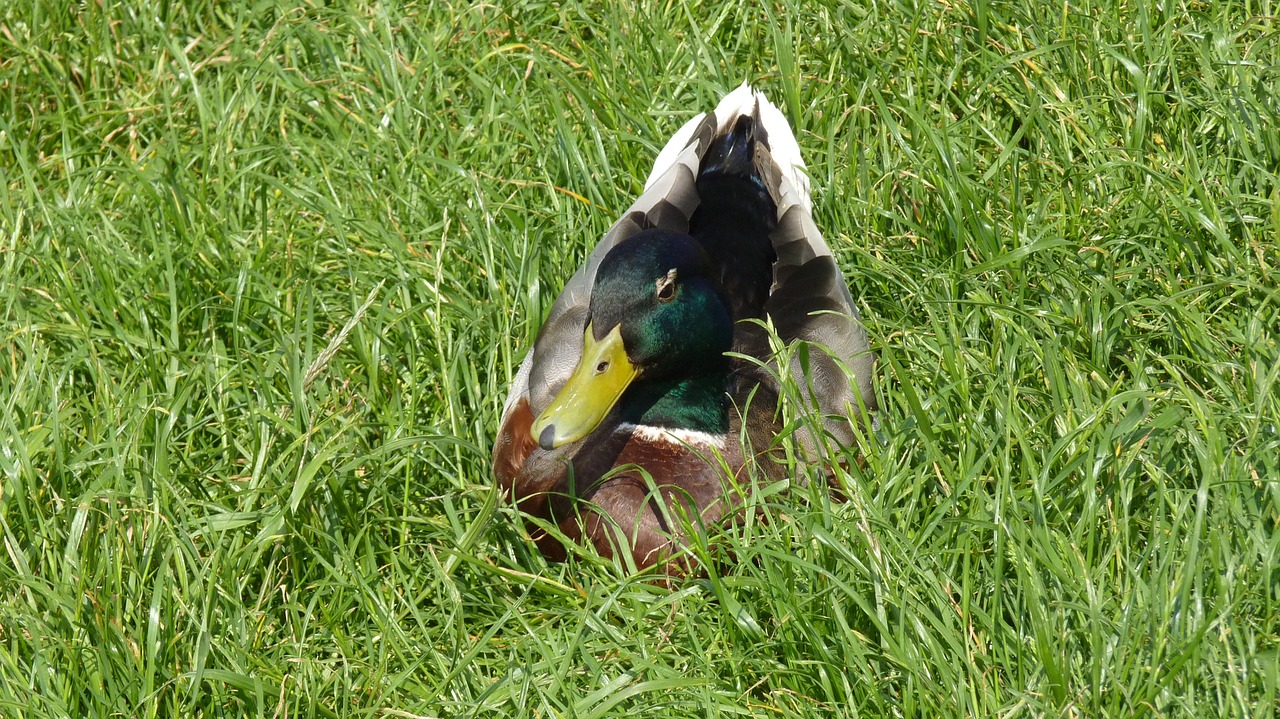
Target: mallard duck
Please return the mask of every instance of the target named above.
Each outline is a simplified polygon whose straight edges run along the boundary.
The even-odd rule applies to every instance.
[[[711,111],[690,119],[660,151],[642,194],[612,227],[556,299],[534,345],[521,364],[506,402],[493,452],[494,472],[501,488],[529,518],[534,541],[549,560],[564,560],[566,549],[544,521],[572,541],[589,540],[604,557],[629,555],[637,570],[665,562],[687,542],[690,529],[713,526],[730,514],[756,477],[780,478],[783,465],[762,455],[777,443],[780,385],[766,325],[785,343],[810,342],[826,348],[810,352],[806,376],[791,362],[805,402],[823,414],[819,426],[840,444],[853,445],[856,422],[874,407],[872,355],[848,286],[812,217],[809,185],[796,138],[779,109],[745,83]],[[797,444],[813,448],[819,440],[803,430]]]

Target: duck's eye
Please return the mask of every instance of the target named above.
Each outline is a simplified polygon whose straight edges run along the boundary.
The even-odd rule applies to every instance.
[[[597,374],[601,374],[607,371],[609,367],[609,362],[606,360],[598,363],[595,369]]]
[[[656,299],[661,303],[668,302],[675,298],[676,292],[676,286],[677,270],[672,267],[665,276],[659,278],[655,281],[656,291]]]

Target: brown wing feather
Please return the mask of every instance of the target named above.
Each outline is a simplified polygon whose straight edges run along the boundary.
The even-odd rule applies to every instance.
[[[518,501],[517,491],[524,491],[517,488],[517,483],[522,483],[522,472],[529,457],[538,446],[531,433],[530,428],[534,419],[527,397],[520,397],[508,411],[500,427],[493,451],[493,464],[495,475],[501,488],[514,501]]]

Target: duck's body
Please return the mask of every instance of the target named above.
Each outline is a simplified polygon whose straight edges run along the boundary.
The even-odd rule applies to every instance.
[[[872,407],[871,379],[874,362],[848,288],[810,214],[808,188],[795,138],[779,111],[744,84],[710,112],[688,122],[660,153],[643,194],[614,226],[556,300],[531,353],[524,360],[508,397],[494,450],[494,471],[501,486],[527,515],[554,523],[569,540],[589,539],[603,555],[628,552],[639,569],[660,562],[681,545],[686,527],[712,526],[737,504],[758,471],[777,479],[781,465],[759,456],[770,449],[777,434],[777,380],[769,370],[734,355],[770,360],[768,337],[757,320],[769,320],[781,340],[815,342],[828,350],[810,353],[810,374],[800,380],[805,396],[823,413],[825,430],[839,443],[852,444],[853,424],[862,409]],[[548,558],[563,559],[565,548],[547,532],[533,528],[535,541]]]

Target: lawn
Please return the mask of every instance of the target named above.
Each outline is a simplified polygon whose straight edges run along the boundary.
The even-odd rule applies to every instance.
[[[1277,717],[1280,663],[1280,7],[1269,0],[1235,2],[779,0],[763,4],[512,2],[486,4],[127,2],[12,0],[0,13],[0,717],[962,717]],[[727,535],[738,563],[664,589],[585,553],[566,565],[541,560],[517,516],[493,491],[488,454],[509,381],[560,286],[637,192],[666,137],[746,79],[766,91],[792,120],[814,184],[816,216],[854,289],[879,359],[880,426],[842,480],[845,502],[801,481],[760,493],[757,517]]]

